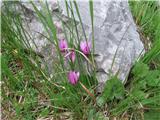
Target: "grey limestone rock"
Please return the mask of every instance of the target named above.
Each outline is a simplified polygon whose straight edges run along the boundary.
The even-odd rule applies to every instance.
[[[95,54],[97,54],[95,57],[95,62],[96,60],[98,70],[97,75],[96,74],[99,84],[99,90],[101,91],[107,79],[112,75],[118,74],[119,79],[123,82],[124,82],[127,77],[130,70],[133,64],[138,58],[142,52],[144,48],[139,36],[136,26],[134,22],[129,8],[128,1],[120,0],[116,1],[112,0],[106,1],[104,0],[96,1],[97,0],[93,1],[94,15],[94,33],[92,33],[91,28],[91,22],[89,6],[89,2],[79,1],[77,3],[80,13],[82,21],[84,26],[88,26],[88,37],[92,42],[92,37],[91,39],[92,34],[94,34],[95,40]],[[67,15],[65,5],[65,3],[61,1],[60,6],[61,6],[63,10],[63,14]],[[77,21],[79,21],[76,11],[75,7],[74,9],[74,15]],[[68,2],[68,8],[70,8],[70,4]]]

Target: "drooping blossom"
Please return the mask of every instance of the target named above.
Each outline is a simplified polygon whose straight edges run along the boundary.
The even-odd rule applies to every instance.
[[[70,71],[68,74],[68,78],[69,82],[73,85],[77,84],[79,77],[80,73],[75,71]]]
[[[65,52],[68,47],[67,41],[65,39],[61,39],[59,42],[59,48],[61,52]]]
[[[91,44],[90,42],[85,41],[81,41],[80,46],[81,51],[86,55],[90,54]]]
[[[69,57],[72,62],[74,63],[76,56],[76,55],[74,50],[71,50],[70,53]]]

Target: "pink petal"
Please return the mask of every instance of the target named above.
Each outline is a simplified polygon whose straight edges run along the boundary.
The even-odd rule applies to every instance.
[[[76,57],[75,52],[73,51],[71,51],[70,58],[72,62],[74,62]]]
[[[85,41],[83,41],[80,43],[80,47],[82,51],[85,49]]]
[[[76,73],[78,78],[79,78],[80,74],[78,71],[77,73]]]
[[[82,41],[80,44],[80,48],[82,52],[86,55],[88,55],[90,53],[91,43],[90,42]]]
[[[79,76],[79,72],[71,71],[68,73],[68,79],[71,84],[74,85],[78,82]]]
[[[62,38],[59,42],[59,47],[61,52],[65,52],[68,47],[67,41],[63,39]]]

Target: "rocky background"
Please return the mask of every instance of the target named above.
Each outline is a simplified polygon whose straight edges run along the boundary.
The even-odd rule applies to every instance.
[[[124,82],[128,75],[131,68],[134,63],[143,52],[144,47],[140,39],[129,8],[128,1],[105,1],[93,1],[94,9],[94,33],[92,33],[91,27],[91,21],[88,2],[80,1],[77,2],[85,31],[87,36],[88,40],[92,41],[92,34],[94,34],[95,38],[95,55],[96,53],[95,59],[97,66],[97,78],[99,82],[99,90],[102,91],[105,81],[112,75],[118,74],[118,77]],[[32,49],[36,52],[41,54],[44,58],[43,64],[47,66],[48,71],[51,77],[53,74],[53,64],[57,59],[56,55],[56,51],[54,47],[54,43],[48,40],[48,34],[44,28],[44,27],[38,18],[34,9],[32,5],[29,2],[23,1],[13,3],[18,7],[12,12],[19,13],[22,15],[24,27],[30,36],[28,40],[30,44]],[[62,1],[51,0],[53,1],[48,1],[48,4],[51,11],[54,23],[59,30],[57,33],[58,39],[62,39],[65,38],[62,25],[61,20],[66,23],[72,23],[73,19],[67,16],[66,7],[65,3]],[[42,12],[43,9],[41,3],[38,1],[34,1],[34,3],[38,9]],[[73,6],[73,12],[79,28],[81,28],[77,14],[75,9]],[[84,38],[82,30],[83,29],[79,29],[83,40]],[[68,8],[70,8],[70,4],[68,4]]]

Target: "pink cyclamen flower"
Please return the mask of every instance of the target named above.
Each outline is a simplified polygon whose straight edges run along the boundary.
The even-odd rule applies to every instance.
[[[74,49],[73,51],[72,49],[69,55],[70,60],[74,63],[76,56]]]
[[[91,43],[86,41],[81,41],[80,46],[81,51],[86,55],[88,55],[90,52],[91,47]]]
[[[68,47],[67,41],[63,39],[62,38],[59,42],[59,48],[61,52],[65,52]]]
[[[79,72],[71,71],[68,73],[68,79],[71,84],[74,85],[78,82],[79,77],[80,73]]]

